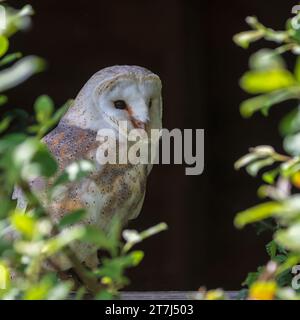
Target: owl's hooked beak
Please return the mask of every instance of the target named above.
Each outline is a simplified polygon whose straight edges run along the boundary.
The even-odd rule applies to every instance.
[[[143,121],[137,118],[137,116],[133,114],[132,108],[128,107],[127,110],[129,114],[130,118],[130,120],[134,128],[139,129],[147,130],[147,129],[149,122],[149,118],[147,117],[146,116],[144,121]]]
[[[149,122],[150,121],[144,122],[143,122],[133,117],[131,117],[131,122],[134,128],[139,129],[141,129],[146,130],[147,126]]]

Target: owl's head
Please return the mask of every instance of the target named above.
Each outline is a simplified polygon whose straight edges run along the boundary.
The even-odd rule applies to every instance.
[[[144,68],[136,66],[114,66],[102,70],[96,73],[86,84],[79,94],[75,101],[74,107],[69,110],[66,116],[70,120],[76,125],[97,131],[104,127],[108,127],[113,123],[117,125],[121,121],[127,121],[128,129],[138,128],[139,129],[161,129],[162,104],[161,91],[161,82],[158,76]]]

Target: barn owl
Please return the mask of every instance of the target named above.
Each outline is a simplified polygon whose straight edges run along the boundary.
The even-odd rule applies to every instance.
[[[48,210],[52,218],[56,222],[71,211],[81,208],[86,208],[87,214],[82,223],[92,225],[103,230],[107,229],[112,217],[117,216],[123,224],[137,216],[141,210],[145,194],[147,176],[151,170],[151,165],[145,164],[101,164],[97,162],[97,150],[100,146],[99,132],[104,128],[114,130],[118,130],[116,125],[121,121],[128,123],[128,129],[139,128],[144,129],[148,132],[152,129],[162,129],[162,111],[161,82],[158,76],[144,68],[136,66],[113,66],[101,70],[92,76],[80,91],[73,104],[62,118],[57,127],[44,137],[43,141],[57,160],[60,172],[74,161],[85,159],[92,161],[95,168],[91,174],[78,182],[70,183],[62,193],[49,205]],[[72,246],[79,259],[91,268],[95,268],[98,263],[97,253],[95,248],[84,243],[77,243]],[[56,256],[54,261],[63,271],[73,267],[64,256]],[[15,189],[13,197],[18,200],[18,206],[22,208],[26,207],[26,202],[20,190]],[[40,177],[31,182],[33,190],[42,190],[43,181]],[[119,132],[115,132],[117,138]]]

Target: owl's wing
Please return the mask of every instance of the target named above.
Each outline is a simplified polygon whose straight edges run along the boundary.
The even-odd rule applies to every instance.
[[[71,163],[82,159],[86,159],[90,151],[95,149],[98,145],[98,142],[96,140],[97,133],[94,131],[73,126],[61,122],[56,128],[47,135],[42,140],[48,147],[51,152],[58,162],[60,170],[62,170]]]
[[[87,158],[89,151],[93,150],[98,145],[96,139],[96,132],[73,126],[70,126],[61,121],[59,125],[43,138],[42,140],[48,147],[50,151],[57,161],[59,166],[59,171],[64,170],[66,166],[75,161]],[[25,211],[27,206],[26,200],[22,191],[19,187],[15,186],[12,196],[12,199],[17,200],[17,207],[23,211]],[[43,178],[39,177],[30,182],[30,186],[36,191],[42,190],[45,186]]]

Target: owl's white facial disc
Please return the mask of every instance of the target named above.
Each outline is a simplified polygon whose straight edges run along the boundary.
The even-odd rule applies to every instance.
[[[98,97],[96,104],[99,109],[104,114],[108,121],[110,120],[117,124],[121,121],[126,121],[129,130],[136,128],[149,130],[150,129],[156,127],[154,119],[160,115],[161,93],[161,86],[160,81],[152,77],[146,77],[138,79],[123,77],[119,77],[118,79],[112,82],[109,86],[105,86],[105,88]]]

